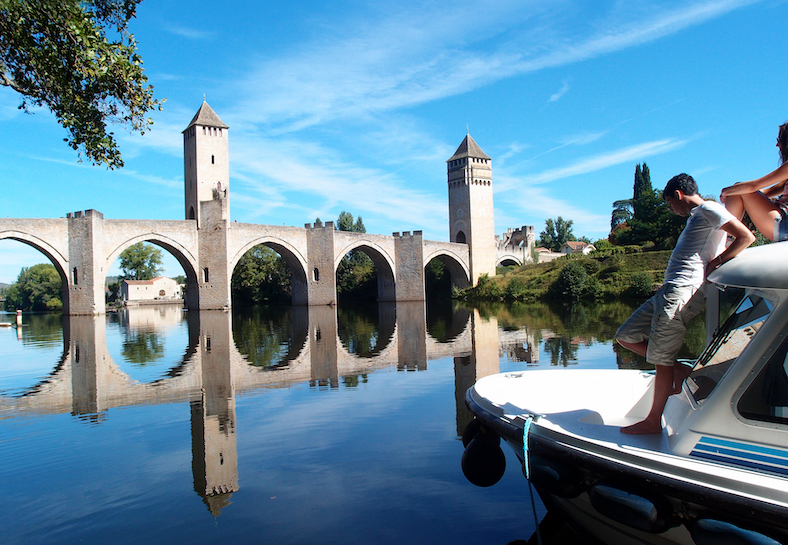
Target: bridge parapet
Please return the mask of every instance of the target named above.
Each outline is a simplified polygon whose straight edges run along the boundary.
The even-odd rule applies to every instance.
[[[495,235],[496,245],[496,266],[506,263],[513,262],[518,265],[522,265],[533,261],[531,254],[535,239],[534,226],[523,226],[520,228],[510,228],[500,236]]]

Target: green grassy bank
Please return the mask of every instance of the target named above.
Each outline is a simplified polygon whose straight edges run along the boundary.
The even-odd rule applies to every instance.
[[[475,287],[454,291],[455,298],[468,301],[518,301],[531,302],[547,300],[583,300],[610,301],[624,299],[643,300],[651,294],[657,285],[662,283],[666,266],[670,256],[670,251],[650,251],[602,256],[589,256],[571,255],[546,263],[533,264],[501,271],[494,277],[482,277]]]

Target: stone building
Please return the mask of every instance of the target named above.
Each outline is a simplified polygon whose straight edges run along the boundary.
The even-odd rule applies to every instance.
[[[522,265],[533,261],[531,252],[535,239],[534,226],[523,226],[519,228],[510,228],[500,237],[495,234],[492,176],[492,159],[484,153],[468,133],[453,156],[447,160],[448,191],[449,201],[449,233],[451,242],[468,244],[470,251],[470,261],[471,283],[475,285],[481,275],[495,276],[498,265]]]
[[[201,226],[201,218],[200,203],[213,200],[216,194],[221,194],[225,201],[225,205],[229,210],[229,126],[224,123],[205,100],[183,133],[184,141],[184,174],[185,218],[197,220],[197,227]]]
[[[485,154],[468,133],[453,156],[447,159],[450,242],[469,244],[470,252],[470,263],[471,283],[475,284],[480,276],[485,275],[494,276],[496,271],[496,239],[495,234],[491,158]]]
[[[161,303],[168,302],[182,301],[182,292],[181,285],[172,278],[162,277],[158,277],[150,280],[125,280],[121,282],[121,300],[128,303],[153,302]]]

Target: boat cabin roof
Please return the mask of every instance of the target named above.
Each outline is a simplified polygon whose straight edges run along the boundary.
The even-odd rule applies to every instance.
[[[708,280],[713,283],[724,286],[765,289],[788,289],[788,241],[748,248],[735,258],[724,264],[709,275]]]

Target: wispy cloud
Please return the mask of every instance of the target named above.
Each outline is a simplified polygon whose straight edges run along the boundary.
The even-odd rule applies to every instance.
[[[550,96],[548,102],[555,102],[561,99],[570,89],[570,85],[568,81],[564,81],[560,90]]]
[[[260,218],[265,212],[288,207],[305,214],[320,210],[352,209],[355,214],[380,217],[437,232],[445,231],[445,211],[444,195],[419,190],[406,175],[392,171],[382,161],[379,168],[359,167],[357,160],[332,142],[329,133],[342,132],[379,148],[402,150],[403,143],[425,141],[410,137],[407,126],[385,131],[385,118],[403,114],[407,108],[458,95],[512,77],[552,67],[564,66],[647,43],[760,0],[719,0],[636,3],[611,2],[595,5],[591,18],[572,15],[583,6],[570,0],[546,3],[535,0],[524,2],[511,0],[478,10],[474,2],[460,2],[449,12],[434,4],[389,6],[383,15],[366,13],[310,31],[298,45],[273,58],[261,50],[241,80],[230,83],[238,99],[223,110],[222,117],[233,126],[232,174],[246,192],[244,198],[234,197],[234,206]],[[516,178],[516,183],[533,186],[676,149],[684,144],[683,140],[665,139],[603,153],[574,164]],[[143,143],[179,156],[183,119],[190,119],[191,112],[166,117],[179,123],[158,122]],[[542,154],[599,139],[605,132],[591,132],[573,137]],[[422,157],[446,155],[439,142],[432,142],[417,152]],[[526,148],[526,144],[514,144],[496,162],[500,166]],[[572,88],[568,77],[550,100],[557,101]],[[496,173],[496,190],[501,193],[514,187]],[[416,157],[415,146],[406,151]],[[423,137],[415,127],[412,135]]]
[[[180,26],[175,25],[171,25],[164,28],[164,30],[173,34],[192,40],[200,40],[213,38],[216,34],[214,32]]]
[[[552,196],[542,186],[529,186],[527,190],[528,198],[517,200],[516,212],[508,216],[496,214],[496,224],[503,226],[521,225],[523,216],[539,219],[531,222],[537,233],[544,229],[544,219],[561,216],[572,220],[575,234],[579,236],[600,236],[609,229],[610,215],[591,212],[586,208],[575,206],[563,199]],[[500,181],[507,183],[514,183],[515,181],[501,175]]]
[[[604,153],[584,159],[569,166],[547,170],[541,173],[522,176],[518,179],[516,184],[510,183],[497,183],[496,192],[500,193],[521,187],[525,185],[530,187],[571,177],[601,170],[619,164],[642,160],[645,158],[675,150],[685,145],[689,140],[673,139],[665,139],[656,141],[643,143]]]
[[[252,121],[276,124],[278,130],[296,131],[334,119],[363,117],[371,113],[408,107],[466,92],[512,76],[569,64],[650,42],[759,0],[724,0],[674,4],[667,8],[650,4],[650,10],[631,7],[602,10],[592,26],[562,30],[571,3],[563,2],[547,7],[532,1],[522,6],[511,5],[487,15],[470,17],[462,9],[451,12],[423,9],[415,13],[400,13],[345,33],[352,38],[323,37],[283,57],[261,62],[250,70],[248,79],[238,87],[247,96],[238,107],[252,113]],[[563,88],[550,99],[557,100],[570,88],[566,82]]]
[[[337,152],[317,145],[305,146],[296,140],[258,138],[242,142],[233,152],[234,169],[243,177],[243,187],[248,199],[233,202],[242,207],[250,206],[249,213],[255,213],[255,207],[261,205],[269,212],[278,207],[297,207],[312,221],[311,213],[320,209],[333,211],[333,216],[342,210],[350,210],[356,215],[374,217],[400,225],[402,230],[418,228],[442,233],[445,229],[446,201],[429,192],[411,188],[392,179],[387,171],[360,167],[341,158]],[[325,222],[333,217],[321,217]],[[269,168],[276,163],[277,169]]]

